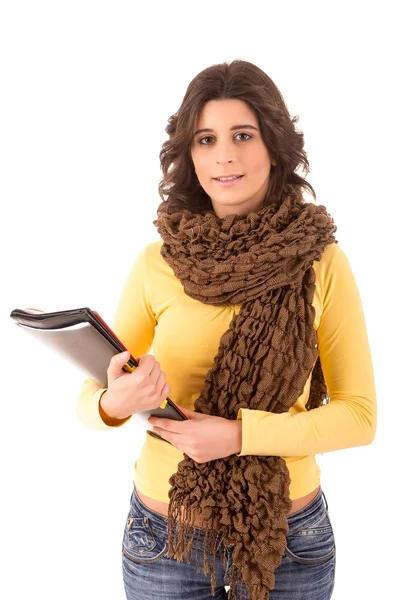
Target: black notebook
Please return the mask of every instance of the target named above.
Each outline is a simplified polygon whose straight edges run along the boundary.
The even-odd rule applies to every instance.
[[[103,387],[107,387],[107,370],[111,359],[113,355],[126,351],[127,349],[97,312],[86,307],[76,309],[53,312],[44,312],[33,309],[16,309],[11,312],[10,316],[16,323],[20,327],[40,342],[50,347],[60,355],[78,368]],[[149,416],[168,418],[176,420],[187,420],[187,418],[173,401],[167,398],[159,408],[133,414],[134,418],[144,424],[147,429],[151,430],[151,426],[147,421]],[[138,362],[132,356],[123,368],[130,373],[138,366]],[[152,431],[153,435],[159,436]]]

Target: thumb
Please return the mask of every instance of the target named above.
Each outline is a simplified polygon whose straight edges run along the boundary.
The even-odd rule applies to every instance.
[[[109,366],[107,370],[108,384],[120,377],[123,372],[122,368],[128,361],[130,357],[130,353],[127,351],[123,352],[115,355],[111,358]]]

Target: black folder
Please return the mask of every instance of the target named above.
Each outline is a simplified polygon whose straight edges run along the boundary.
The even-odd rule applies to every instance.
[[[34,309],[14,309],[9,316],[29,334],[53,349],[59,354],[79,368],[103,387],[107,387],[107,370],[112,356],[123,352],[127,349],[97,312],[86,307],[54,312],[45,312]],[[171,399],[167,398],[159,408],[133,414],[149,429],[151,425],[147,422],[148,416],[153,416],[178,420],[188,419]],[[122,368],[131,373],[139,364],[135,358],[131,356],[129,360]]]

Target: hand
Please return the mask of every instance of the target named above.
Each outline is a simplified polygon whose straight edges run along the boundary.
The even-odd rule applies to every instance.
[[[186,454],[196,462],[200,464],[213,460],[226,457],[241,451],[242,443],[242,421],[222,418],[192,411],[179,406],[180,410],[188,417],[188,421],[179,421],[163,418],[149,417],[148,421],[153,427],[154,432]]]
[[[160,363],[156,361],[153,355],[145,355],[138,358],[139,365],[130,373],[124,371],[123,367],[129,359],[129,352],[124,352],[114,356],[111,360],[107,370],[108,384],[107,391],[101,396],[100,407],[108,417],[115,419],[124,419],[135,413],[158,408],[166,398],[170,390],[170,386],[166,381],[166,374],[161,370]]]

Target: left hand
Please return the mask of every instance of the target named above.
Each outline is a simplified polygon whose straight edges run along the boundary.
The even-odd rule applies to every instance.
[[[180,421],[164,418],[149,417],[148,421],[153,427],[154,432],[183,452],[195,461],[200,464],[213,460],[226,457],[236,453],[240,453],[242,445],[242,421],[222,418],[192,411],[179,406],[180,410],[189,418],[185,421]]]

